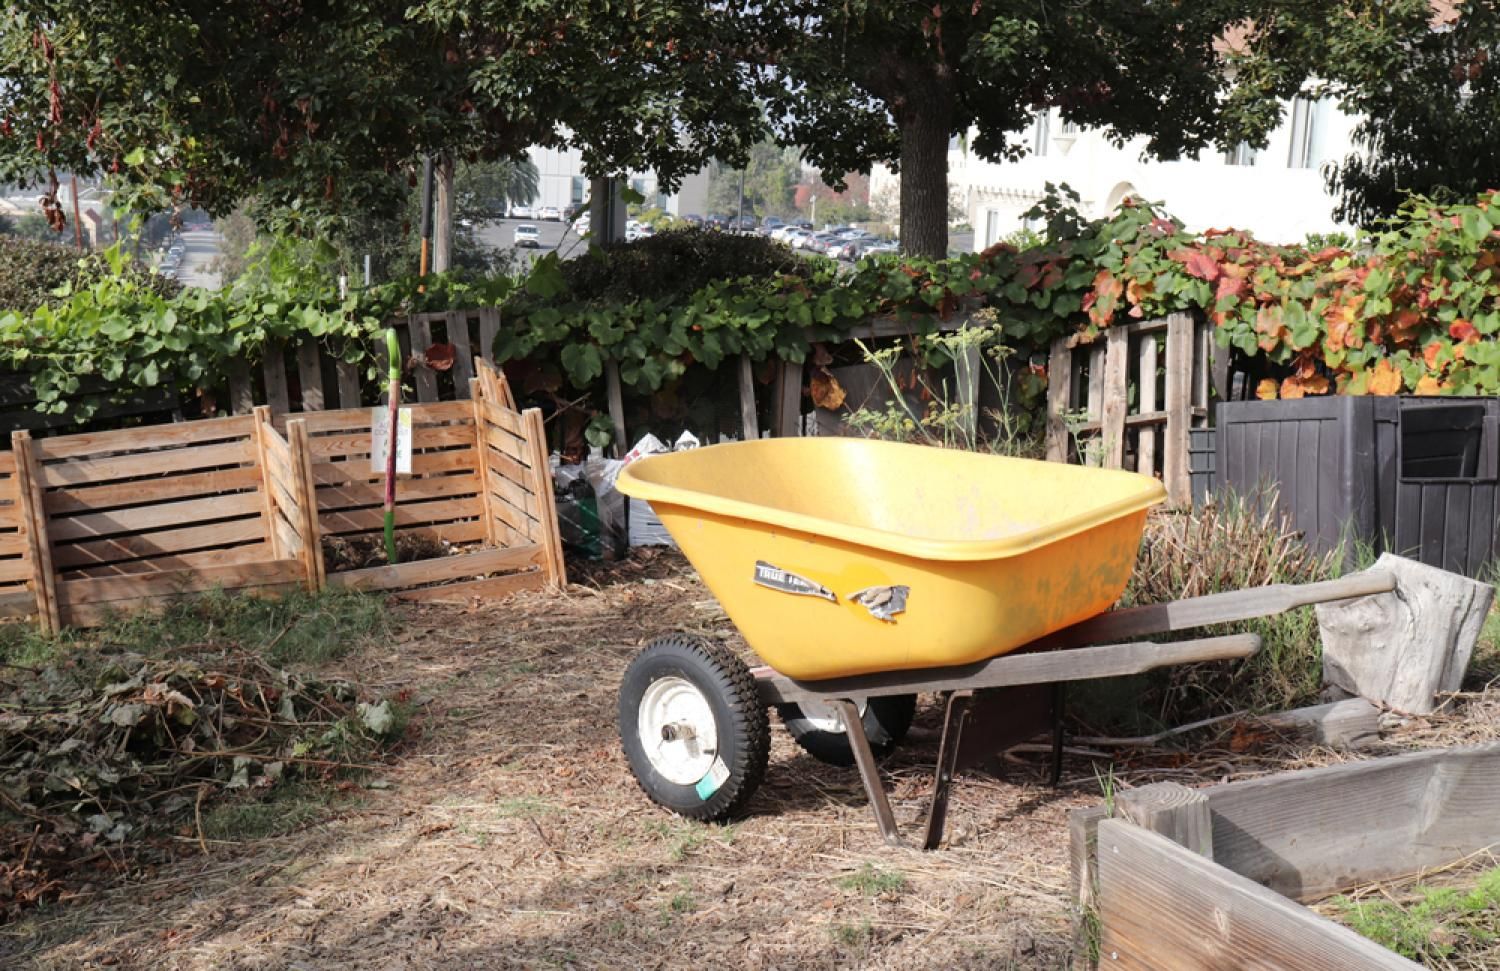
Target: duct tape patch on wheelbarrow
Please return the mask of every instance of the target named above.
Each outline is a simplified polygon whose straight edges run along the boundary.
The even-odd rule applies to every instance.
[[[797,595],[818,597],[837,604],[837,597],[831,590],[806,578],[763,561],[757,561],[755,566],[754,583],[777,591]]]
[[[696,783],[695,789],[700,799],[706,802],[723,784],[729,778],[729,769],[721,757],[717,757],[714,761],[706,775]]]

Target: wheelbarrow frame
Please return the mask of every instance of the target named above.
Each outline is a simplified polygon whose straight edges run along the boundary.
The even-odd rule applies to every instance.
[[[1131,675],[1178,664],[1249,658],[1260,649],[1260,637],[1249,633],[1159,643],[1123,640],[1276,615],[1300,607],[1391,592],[1397,587],[1393,573],[1370,570],[1337,579],[1306,584],[1278,584],[1108,612],[1047,636],[1014,651],[970,665],[885,672],[817,681],[796,681],[764,666],[752,669],[760,701],[769,706],[788,702],[817,701],[832,705],[840,712],[858,770],[882,835],[890,845],[904,845],[854,698],[925,693],[945,694],[945,714],[922,848],[935,849],[941,841],[952,778],[962,765],[978,761],[975,755],[995,753],[1019,740],[1017,729],[1034,735],[1036,722],[998,714],[996,690],[1049,685],[1047,712],[1052,728],[1052,784],[1059,779],[1063,744],[1062,713],[1067,682]]]

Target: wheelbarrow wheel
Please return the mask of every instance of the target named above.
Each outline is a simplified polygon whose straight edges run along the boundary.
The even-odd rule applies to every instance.
[[[840,713],[833,706],[819,702],[781,704],[777,706],[778,715],[793,738],[805,751],[820,761],[837,766],[850,766],[856,763]],[[897,695],[854,700],[862,713],[862,723],[873,754],[879,759],[889,755],[905,737],[913,721],[916,705],[916,695]]]
[[[768,716],[748,667],[728,648],[694,636],[676,634],[660,637],[638,653],[627,668],[620,688],[618,723],[624,750],[635,778],[651,800],[681,816],[708,821],[725,819],[741,809],[762,781],[767,765],[770,745]]]

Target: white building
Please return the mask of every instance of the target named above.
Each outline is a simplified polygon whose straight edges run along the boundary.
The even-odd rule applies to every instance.
[[[1262,151],[1242,146],[1231,152],[1202,152],[1198,158],[1172,161],[1142,160],[1144,137],[1116,148],[1100,130],[1082,130],[1062,122],[1057,111],[1039,112],[1024,140],[1029,154],[1016,162],[990,163],[968,154],[955,144],[950,150],[950,191],[963,197],[978,251],[1027,226],[1024,214],[1043,197],[1046,183],[1065,183],[1081,195],[1081,211],[1094,218],[1112,212],[1126,195],[1160,203],[1192,232],[1218,227],[1242,229],[1269,243],[1301,242],[1308,234],[1351,229],[1333,219],[1336,198],[1327,192],[1321,169],[1325,163],[1342,159],[1352,151],[1351,134],[1359,119],[1343,114],[1334,101],[1299,98],[1286,106],[1283,121]],[[872,175],[872,192],[900,178],[879,166]]]
[[[528,156],[537,169],[539,176],[538,197],[532,202],[532,206],[565,208],[586,202],[589,194],[589,179],[584,175],[581,153],[575,149],[561,150],[534,146],[528,150]],[[686,178],[678,192],[669,194],[660,192],[655,173],[630,173],[627,178],[628,186],[644,197],[648,206],[655,206],[675,215],[700,214],[705,211],[708,178],[706,169]]]

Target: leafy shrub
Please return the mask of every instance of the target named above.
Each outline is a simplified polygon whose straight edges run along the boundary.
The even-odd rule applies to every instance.
[[[46,303],[59,301],[52,292],[70,283],[76,288],[86,287],[113,272],[107,261],[94,254],[81,257],[75,248],[54,243],[0,235],[0,265],[6,268],[0,275],[0,311],[12,310],[29,313]],[[126,271],[137,283],[162,296],[170,296],[182,290],[179,283],[143,268],[131,267]]]
[[[813,275],[813,263],[797,256],[785,245],[766,237],[740,235],[689,228],[669,230],[631,242],[591,250],[586,256],[559,264],[569,294],[579,299],[627,302],[639,299],[654,299],[690,294],[720,280],[749,276],[761,278],[785,275],[806,279]]]

